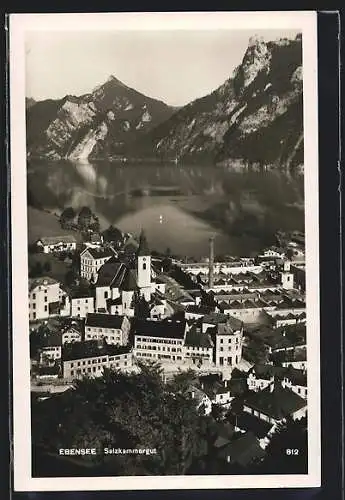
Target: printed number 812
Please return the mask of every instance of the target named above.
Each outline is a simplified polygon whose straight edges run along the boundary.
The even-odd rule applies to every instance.
[[[299,449],[286,449],[286,455],[299,455]]]

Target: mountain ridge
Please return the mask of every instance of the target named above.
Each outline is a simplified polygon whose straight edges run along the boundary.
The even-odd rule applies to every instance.
[[[164,161],[177,160],[184,162],[204,161],[242,168],[248,166],[265,167],[303,168],[303,101],[302,40],[300,34],[294,39],[283,39],[267,42],[258,37],[252,37],[241,62],[226,81],[211,93],[178,108],[169,106],[161,101],[150,98],[129,87],[112,75],[90,93],[79,97],[67,96],[59,101],[46,100],[44,105],[39,102],[27,109],[28,153],[53,159],[66,158],[73,160],[85,159],[148,158]],[[39,134],[32,134],[32,125],[38,115]]]
[[[147,96],[129,87],[112,75],[104,83],[94,88],[92,92],[78,96],[68,94],[60,99],[47,99],[27,108],[26,122],[27,126],[27,147],[29,156],[46,158],[53,160],[66,159],[77,160],[99,155],[106,157],[115,153],[120,154],[124,144],[171,116],[174,110],[163,102]]]

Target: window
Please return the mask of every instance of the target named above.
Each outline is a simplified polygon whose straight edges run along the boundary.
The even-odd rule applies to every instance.
[[[108,291],[104,291],[104,298],[106,298],[107,300],[108,296]]]
[[[143,263],[143,270],[146,270],[146,263]]]
[[[75,375],[74,374],[74,371],[72,369],[71,371],[71,376]]]
[[[36,310],[36,305],[34,302],[32,306],[34,310],[35,308]],[[35,313],[34,312],[34,314],[35,314]]]
[[[48,307],[46,304],[44,307],[44,311],[47,312],[48,311]]]
[[[47,296],[44,297],[44,302],[47,302]]]
[[[33,300],[37,299],[36,298],[36,294],[34,292],[32,296]]]

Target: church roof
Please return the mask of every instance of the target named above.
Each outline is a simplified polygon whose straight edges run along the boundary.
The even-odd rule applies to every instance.
[[[129,269],[128,269],[125,275],[121,285],[121,290],[126,291],[134,291],[138,289],[136,276],[134,271]]]
[[[142,230],[140,236],[139,243],[139,247],[137,252],[137,256],[149,256],[150,254],[146,237],[144,230]]]

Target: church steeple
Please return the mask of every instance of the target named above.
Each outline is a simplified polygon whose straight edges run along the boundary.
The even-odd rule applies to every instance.
[[[142,230],[140,235],[138,251],[137,252],[137,256],[149,256],[150,254],[146,237],[144,230]]]
[[[139,246],[137,253],[137,281],[140,292],[140,295],[144,296],[147,301],[150,301],[151,297],[151,257],[146,238],[144,231],[142,230],[140,235]]]

